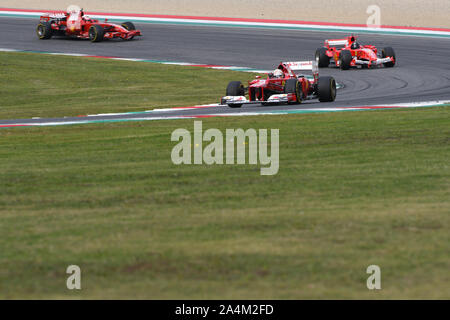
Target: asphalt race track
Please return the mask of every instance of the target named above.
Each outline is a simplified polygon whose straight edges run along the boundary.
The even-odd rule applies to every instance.
[[[112,40],[94,44],[89,41],[54,38],[50,40],[40,40],[36,37],[35,30],[37,19],[29,19],[0,17],[0,48],[70,53],[80,53],[93,55],[151,59],[207,64],[231,65],[269,70],[281,61],[313,60],[315,49],[323,45],[323,40],[327,38],[343,38],[345,33],[316,32],[228,27],[204,27],[180,25],[150,24],[142,23],[136,26],[143,31],[143,37],[132,41]],[[397,65],[393,68],[341,71],[337,69],[320,69],[320,75],[332,75],[344,87],[338,91],[337,100],[332,103],[320,103],[316,100],[307,101],[301,105],[287,106],[270,106],[248,105],[236,110],[226,106],[201,110],[194,110],[148,113],[144,117],[153,117],[202,114],[209,112],[213,114],[288,109],[335,107],[392,104],[406,102],[441,100],[450,100],[450,66],[449,61],[450,39],[425,37],[373,35],[364,34],[359,37],[359,42],[363,44],[373,44],[380,48],[391,46],[396,50]],[[0,124],[23,123],[52,121],[56,119],[32,119],[28,120],[0,120]],[[131,115],[99,116],[98,119],[113,119],[131,117]],[[77,121],[81,118],[64,118],[64,121]]]

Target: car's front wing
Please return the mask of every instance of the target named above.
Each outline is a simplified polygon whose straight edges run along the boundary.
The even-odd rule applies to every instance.
[[[245,96],[226,96],[221,98],[221,104],[224,105],[233,105],[254,104],[269,103],[278,104],[294,102],[298,101],[297,100],[296,94],[292,93],[288,93],[290,94],[278,94],[272,95],[266,100],[258,100],[252,101],[248,100]]]
[[[390,62],[394,62],[393,58],[389,57],[385,57],[387,58],[378,58],[377,60],[369,61],[365,60],[361,60],[355,59],[354,61],[355,65],[379,65]]]

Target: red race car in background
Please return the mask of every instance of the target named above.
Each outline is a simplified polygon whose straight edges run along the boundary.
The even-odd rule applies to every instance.
[[[49,39],[54,35],[73,37],[84,39],[89,39],[93,42],[99,42],[104,39],[121,38],[125,40],[130,40],[137,36],[141,36],[140,30],[137,30],[132,22],[125,22],[120,25],[108,23],[106,19],[104,23],[102,23],[85,15],[83,10],[76,6],[70,6],[67,10],[67,12],[48,14],[46,14],[40,17],[40,21],[36,29],[37,35],[39,39]]]
[[[316,61],[303,61],[299,62],[281,62],[275,71],[269,74],[265,80],[258,75],[255,80],[249,81],[247,88],[239,81],[233,81],[228,84],[226,91],[226,96],[221,98],[221,104],[234,108],[238,108],[245,104],[279,104],[283,103],[292,104],[300,103],[304,100],[317,98],[322,102],[330,102],[335,100],[336,94],[336,82],[334,78],[329,76],[319,77],[318,67]],[[302,70],[311,70],[313,75],[309,79],[304,75],[293,72]],[[248,99],[245,97],[248,93]]]
[[[375,66],[383,65],[386,67],[392,67],[395,65],[396,61],[395,53],[392,47],[385,47],[380,53],[376,47],[372,45],[360,45],[355,36],[350,36],[344,39],[337,39],[325,40],[325,46],[316,50],[315,58],[320,68],[328,67],[332,63],[343,70],[347,70],[352,67],[355,67],[359,65],[363,68],[371,68]]]

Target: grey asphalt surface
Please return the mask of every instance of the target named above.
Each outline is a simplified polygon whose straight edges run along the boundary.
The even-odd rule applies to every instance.
[[[0,17],[0,48],[69,53],[79,53],[95,55],[163,60],[194,63],[228,65],[266,69],[271,69],[281,61],[313,60],[315,49],[323,45],[324,39],[345,37],[345,33],[318,32],[228,27],[209,27],[177,25],[136,23],[137,27],[142,30],[144,37],[131,41],[113,40],[94,44],[89,41],[60,38],[54,38],[50,40],[40,40],[36,37],[35,30],[37,19],[29,19]],[[320,69],[320,75],[332,75],[344,87],[339,90],[336,101],[331,103],[320,103],[316,100],[307,101],[301,105],[283,106],[263,106],[248,105],[238,109],[232,109],[225,106],[206,110],[189,110],[166,113],[144,114],[148,117],[227,113],[276,110],[390,104],[409,102],[439,100],[450,100],[450,65],[449,60],[450,40],[438,38],[378,35],[361,34],[358,41],[363,44],[373,44],[380,48],[391,46],[396,50],[397,64],[394,68],[383,68],[367,70],[358,69],[343,71],[334,68]],[[58,120],[71,121],[81,121],[86,119],[78,118],[0,120],[0,124],[42,122]],[[136,117],[136,114],[122,116],[102,116],[95,119],[112,119]]]

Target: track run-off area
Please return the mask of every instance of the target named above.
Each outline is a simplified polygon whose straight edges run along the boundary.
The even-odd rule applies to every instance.
[[[397,64],[394,68],[383,68],[364,70],[357,69],[345,71],[332,68],[320,69],[320,75],[332,75],[341,86],[335,102],[329,103],[320,103],[316,100],[307,101],[299,105],[264,106],[250,105],[237,109],[218,105],[219,97],[209,105],[155,110],[150,105],[146,111],[120,114],[106,114],[50,119],[32,119],[0,120],[0,127],[40,125],[79,124],[97,122],[168,119],[225,116],[368,110],[376,108],[417,107],[441,105],[450,103],[450,66],[447,62],[450,48],[450,30],[385,27],[377,30],[355,25],[310,24],[298,22],[291,22],[229,19],[221,20],[187,17],[107,15],[114,21],[131,20],[143,31],[143,38],[131,41],[106,41],[94,44],[88,41],[59,38],[43,41],[36,37],[35,30],[40,12],[31,11],[13,12],[0,9],[0,51],[36,52],[50,54],[59,54],[185,65],[254,72],[271,70],[281,61],[313,60],[316,49],[322,46],[325,39],[340,38],[350,34],[357,34],[361,44],[372,44],[380,48],[391,46],[396,50]]]

